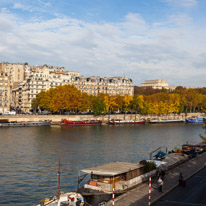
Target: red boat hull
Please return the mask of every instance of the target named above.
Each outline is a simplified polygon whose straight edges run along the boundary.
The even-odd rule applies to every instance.
[[[87,126],[94,125],[101,125],[102,123],[102,121],[94,121],[96,120],[90,121],[75,121],[63,120],[59,123],[62,125],[66,125],[77,126],[82,126],[89,125]]]

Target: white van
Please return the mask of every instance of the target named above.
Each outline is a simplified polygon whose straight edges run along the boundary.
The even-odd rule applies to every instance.
[[[16,111],[7,111],[3,114],[8,115],[16,115]]]

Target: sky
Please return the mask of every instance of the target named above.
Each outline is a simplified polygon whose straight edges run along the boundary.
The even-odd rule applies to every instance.
[[[123,76],[131,78],[136,86],[139,86],[146,80],[164,79],[171,86],[175,86],[206,87],[206,0],[200,0],[93,0],[0,0],[0,62],[18,63],[22,63],[26,62],[30,65],[40,65],[63,66],[69,71],[78,71],[81,75],[106,77]]]

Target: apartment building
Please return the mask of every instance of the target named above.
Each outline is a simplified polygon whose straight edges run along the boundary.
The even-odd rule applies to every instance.
[[[1,72],[5,72],[10,78],[10,84],[12,87],[12,89],[19,86],[17,85],[26,79],[25,78],[24,72],[27,65],[18,63],[18,64],[11,63],[5,62],[7,63],[2,62],[0,65],[0,70]]]
[[[10,111],[11,101],[11,90],[10,81],[9,77],[7,73],[1,71],[0,74],[0,113],[5,113],[6,111]]]
[[[131,79],[127,77],[106,77],[102,78],[98,76],[85,77],[78,72],[70,71],[65,71],[65,67],[55,67],[46,65],[40,66],[31,66],[26,63],[24,64],[19,64],[1,63],[0,70],[9,72],[9,76],[11,77],[10,84],[12,87],[12,103],[13,107],[22,111],[27,112],[31,109],[32,99],[36,98],[37,94],[38,94],[42,91],[51,89],[49,88],[54,88],[60,85],[64,85],[71,84],[75,85],[81,92],[85,92],[88,94],[97,95],[100,93],[111,95],[117,95],[115,94],[124,95],[133,95],[134,91],[134,87],[133,83]]]
[[[101,78],[97,76],[92,76],[87,78],[83,76],[79,76],[81,77],[77,77],[75,81],[73,83],[81,92],[85,92],[88,94],[97,95],[100,93],[111,95],[133,95],[134,90],[132,89],[134,88],[133,83],[131,79],[127,77],[107,77]]]

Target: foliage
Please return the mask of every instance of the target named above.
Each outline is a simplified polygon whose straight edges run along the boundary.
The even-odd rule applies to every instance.
[[[31,107],[32,107],[34,113],[36,113],[38,108],[39,103],[37,99],[35,97],[32,101]]]
[[[94,113],[94,115],[101,115],[104,111],[105,108],[104,99],[100,97],[95,97],[97,98],[93,98],[92,109]]]
[[[87,93],[83,93],[81,94],[80,105],[78,109],[79,110],[83,112],[85,112],[89,110],[91,110],[91,106],[90,99],[89,95]]]
[[[156,165],[154,161],[151,161],[149,162],[145,160],[143,160],[139,163],[145,166],[143,170],[144,173],[150,172],[151,171],[155,169],[156,169]]]
[[[59,86],[46,91],[41,91],[37,96],[32,102],[32,107],[35,112],[37,109],[37,107],[42,110],[47,110],[52,112],[75,111],[73,112],[83,111],[81,112],[93,111],[97,115],[104,113],[111,112],[121,112],[132,111],[136,113],[145,114],[169,114],[173,113],[202,112],[206,113],[206,99],[205,88],[197,90],[193,89],[187,89],[183,87],[177,87],[174,91],[170,92],[164,89],[160,90],[155,90],[151,88],[136,88],[136,93],[134,96],[126,95],[116,95],[110,96],[107,94],[98,94],[98,96],[90,95],[83,93],[79,90],[73,85],[66,85],[62,86]]]

